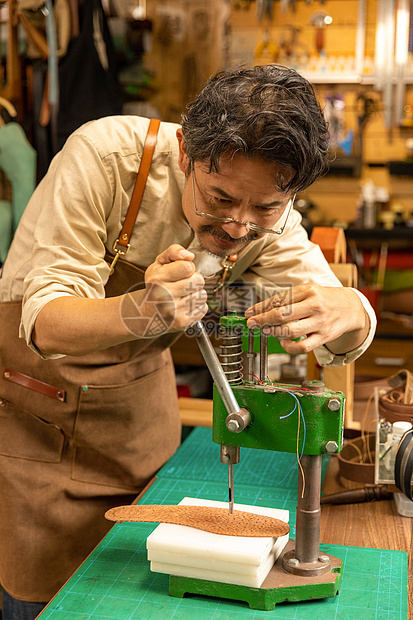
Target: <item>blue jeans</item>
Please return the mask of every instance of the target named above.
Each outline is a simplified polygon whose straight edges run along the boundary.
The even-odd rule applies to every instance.
[[[2,590],[1,596],[2,604],[2,620],[34,620],[39,613],[40,613],[47,603],[40,603],[20,601],[14,598],[3,589]]]

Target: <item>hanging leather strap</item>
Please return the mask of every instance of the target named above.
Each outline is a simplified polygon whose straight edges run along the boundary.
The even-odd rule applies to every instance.
[[[145,140],[143,152],[135,185],[126,216],[119,237],[114,241],[113,248],[115,255],[110,266],[110,275],[112,274],[117,261],[120,255],[126,255],[130,248],[130,240],[144,193],[150,169],[161,121],[158,119],[151,119],[149,125],[148,132]]]

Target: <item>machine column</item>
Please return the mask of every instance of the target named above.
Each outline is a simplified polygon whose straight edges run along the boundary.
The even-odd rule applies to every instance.
[[[318,561],[319,557],[320,523],[320,516],[321,512],[320,503],[321,479],[321,455],[303,455],[301,459],[301,464],[304,474],[299,469],[298,476],[298,496],[296,516],[296,537],[295,556],[300,562],[307,563],[313,563]]]
[[[321,478],[321,455],[303,455],[301,459],[302,472],[299,468],[298,479],[298,498],[296,516],[296,534],[295,547],[292,551],[288,551],[283,555],[282,565],[287,572],[302,576],[318,576],[331,570],[331,560],[327,554],[320,554],[319,546],[320,538],[320,517],[321,513],[320,502]]]

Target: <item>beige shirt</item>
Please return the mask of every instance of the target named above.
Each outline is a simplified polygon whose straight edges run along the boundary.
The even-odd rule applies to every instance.
[[[0,284],[0,301],[24,300],[20,335],[33,350],[31,336],[36,317],[43,306],[56,297],[67,295],[99,299],[104,297],[104,288],[109,276],[109,268],[104,259],[106,251],[110,252],[119,233],[128,208],[138,170],[149,120],[133,116],[106,117],[86,124],[73,134],[53,160],[48,173],[35,190],[22,218],[3,268]],[[125,259],[145,270],[163,250],[175,242],[187,247],[193,242],[194,234],[184,216],[181,205],[184,176],[178,165],[177,125],[162,122],[149,177],[131,241],[131,248]],[[232,279],[241,277],[258,288],[259,296],[267,297],[277,291],[302,283],[313,282],[326,286],[341,286],[325,260],[319,247],[309,241],[298,213],[293,210],[282,236],[268,235],[251,243],[240,253]],[[358,293],[370,317],[370,332],[364,344],[346,355],[334,355],[322,346],[315,351],[319,363],[326,365],[340,365],[354,361],[369,345],[374,335],[376,323],[374,312],[364,296]]]

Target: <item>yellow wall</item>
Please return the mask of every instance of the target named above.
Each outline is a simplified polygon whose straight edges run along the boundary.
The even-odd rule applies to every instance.
[[[341,76],[355,73],[354,64],[359,0],[329,0],[323,3],[317,0],[309,4],[303,0],[296,0],[296,11],[282,12],[280,1],[273,1],[273,20],[266,15],[260,24],[257,19],[257,3],[246,0],[231,0],[230,4],[224,0],[153,0],[148,2],[148,16],[154,22],[153,51],[145,57],[146,66],[155,73],[156,93],[151,101],[159,110],[163,119],[178,122],[187,102],[203,85],[207,77],[225,66],[264,64],[270,62],[293,65],[314,82],[316,92],[323,106],[326,94],[341,94],[345,103],[345,129],[354,131],[357,137],[359,109],[356,98],[363,93],[377,102],[377,110],[367,123],[363,135],[362,159],[364,164],[361,178],[337,178],[327,177],[318,182],[305,193],[319,206],[319,215],[326,224],[335,221],[349,222],[354,219],[361,185],[366,179],[372,179],[375,184],[387,187],[393,201],[399,203],[405,212],[413,211],[413,180],[390,177],[386,165],[388,161],[406,159],[406,140],[413,137],[413,127],[386,129],[382,95],[375,87],[372,74],[375,48],[377,0],[366,0],[366,9],[364,83],[339,83],[333,76],[326,79],[327,83],[320,82],[320,60],[316,50],[316,30],[313,24],[315,14],[321,11],[330,14],[334,21],[323,30],[325,55],[322,60],[321,68]],[[162,30],[162,17],[165,11],[182,17],[185,25],[180,36],[167,38]],[[208,33],[197,31],[194,26],[197,13],[207,17]],[[292,26],[298,29],[295,44],[295,56],[288,55],[292,38]],[[406,100],[413,106],[413,75],[407,87]],[[230,32],[225,50],[224,25],[226,21],[230,23]],[[368,167],[369,163],[385,165],[383,167]],[[265,47],[261,45],[264,40],[270,41]]]
[[[159,111],[162,119],[173,122],[180,122],[181,115],[187,103],[201,90],[207,78],[222,68],[223,30],[223,19],[225,15],[222,10],[222,0],[192,0],[188,2],[184,0],[149,0],[147,4],[147,17],[153,22],[152,51],[145,55],[145,67],[156,76],[151,86],[156,91],[150,101]]]
[[[249,65],[273,62],[294,66],[310,79],[314,78],[316,92],[323,106],[327,94],[341,94],[345,103],[345,129],[354,131],[356,136],[358,128],[357,116],[360,112],[357,102],[357,96],[363,93],[377,101],[377,111],[368,122],[363,133],[362,157],[364,164],[361,178],[339,178],[330,176],[320,180],[304,194],[319,206],[319,217],[324,222],[351,222],[355,217],[361,185],[366,179],[371,179],[376,185],[387,187],[391,194],[392,201],[399,203],[405,212],[413,211],[413,180],[390,177],[387,167],[368,167],[368,163],[381,164],[406,158],[406,139],[413,137],[413,128],[394,128],[390,130],[385,127],[382,94],[375,89],[372,78],[375,49],[377,0],[367,0],[366,7],[365,45],[364,84],[350,83],[334,83],[334,78],[325,78],[330,83],[320,83],[320,67],[328,73],[335,71],[340,79],[341,74],[354,73],[358,8],[358,0],[330,0],[322,4],[318,1],[308,4],[303,0],[296,0],[296,11],[282,12],[280,2],[273,2],[273,20],[265,16],[260,24],[257,19],[256,2],[246,3],[239,0],[234,6],[231,17],[231,37],[230,52],[232,65],[243,64]],[[316,49],[316,32],[313,22],[314,15],[321,11],[330,14],[334,21],[323,30],[325,57],[321,62]],[[299,28],[295,44],[295,54],[288,56],[289,46],[292,40],[292,26]],[[413,106],[413,86],[410,82],[407,86],[406,100]],[[263,49],[260,44],[268,38],[270,43]]]
[[[249,10],[233,8],[231,18],[233,49],[240,51],[240,44],[235,40],[240,36],[249,37],[256,46],[262,39],[263,32],[268,31],[273,41],[279,49],[278,63],[285,60],[282,44],[282,38],[290,39],[287,27],[292,25],[300,29],[297,40],[297,46],[300,51],[310,55],[316,53],[315,44],[315,29],[311,19],[320,11],[330,14],[333,18],[332,24],[325,28],[324,33],[326,50],[328,54],[341,55],[354,55],[355,48],[358,0],[330,0],[323,4],[316,1],[309,5],[303,0],[297,0],[296,5],[296,11],[289,10],[282,12],[280,2],[273,2],[273,18],[271,22],[266,14],[260,24],[257,19],[256,2],[249,3]],[[366,39],[366,50],[369,55],[374,54],[376,0],[368,0]],[[250,50],[254,54],[255,47]]]

